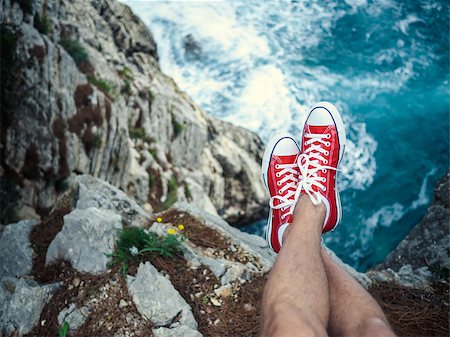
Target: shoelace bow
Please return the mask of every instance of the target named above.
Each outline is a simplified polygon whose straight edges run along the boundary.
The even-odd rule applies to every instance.
[[[297,190],[298,191],[304,190],[310,198],[314,205],[318,205],[322,200],[321,195],[318,191],[314,191],[313,186],[315,186],[325,192],[326,188],[322,183],[326,182],[326,178],[317,175],[320,170],[325,173],[327,169],[339,171],[335,167],[327,166],[328,160],[321,155],[327,156],[330,153],[319,145],[322,144],[329,148],[330,144],[326,139],[332,138],[330,134],[320,134],[306,133],[305,137],[310,139],[305,142],[306,150],[298,157],[298,166],[300,170],[299,179],[299,184]]]
[[[300,194],[300,190],[298,189],[299,181],[299,173],[297,169],[298,165],[297,163],[292,164],[276,164],[276,169],[283,169],[276,173],[277,177],[284,177],[276,183],[278,186],[282,186],[278,192],[278,195],[273,196],[270,200],[270,207],[273,209],[281,209],[283,213],[282,212],[282,220],[289,215],[293,214],[294,207],[298,198]],[[280,202],[275,206],[275,200]]]

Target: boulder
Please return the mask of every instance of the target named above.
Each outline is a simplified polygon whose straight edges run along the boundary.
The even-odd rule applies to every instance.
[[[128,276],[127,281],[129,292],[130,293],[139,313],[151,321],[154,327],[169,327],[173,324],[176,317],[179,316],[178,322],[183,325],[195,330],[197,329],[197,323],[192,313],[192,309],[176,290],[167,278],[163,276],[148,262],[139,264],[138,271],[136,277]]]
[[[109,210],[99,209],[91,207],[86,209],[76,209],[64,216],[64,224],[62,230],[56,236],[48,248],[46,258],[46,264],[49,264],[59,259],[70,261],[73,267],[80,272],[85,272],[95,274],[101,273],[107,269],[108,258],[106,254],[112,253],[116,236],[118,230],[122,228],[122,221],[120,216]]]
[[[89,175],[81,175],[76,177],[72,180],[78,185],[78,193],[76,205],[76,208],[83,209],[94,207],[99,209],[110,210],[121,216],[127,226],[142,226],[150,221],[150,217],[134,200],[130,198],[122,191],[105,181],[93,177]]]
[[[19,277],[31,273],[33,262],[33,251],[29,239],[29,235],[34,225],[38,222],[34,220],[25,220],[14,224],[7,225],[0,235],[0,277],[9,276]]]
[[[4,332],[8,335],[12,335],[16,331],[19,335],[28,334],[39,321],[40,315],[44,306],[50,299],[59,286],[55,284],[45,285],[39,285],[32,281],[27,281],[23,279],[17,279],[13,277],[3,277],[0,281],[0,331]]]
[[[75,304],[73,303],[61,311],[58,316],[58,321],[59,325],[63,324],[64,322],[68,323],[71,330],[74,330],[83,325],[86,320],[88,315],[89,315],[89,311],[87,307],[77,308]]]

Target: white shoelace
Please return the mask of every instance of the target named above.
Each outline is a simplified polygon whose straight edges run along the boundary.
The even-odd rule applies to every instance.
[[[282,220],[289,215],[293,214],[295,204],[300,194],[300,190],[298,189],[299,179],[299,173],[296,169],[298,166],[297,162],[293,164],[276,164],[276,169],[283,169],[276,173],[277,177],[284,177],[277,182],[278,187],[282,186],[278,192],[278,195],[273,196],[270,200],[270,207],[273,209],[281,209],[283,213],[282,214]],[[275,205],[275,200],[279,201],[278,205]]]
[[[322,200],[321,194],[317,191],[313,191],[313,185],[324,192],[326,190],[326,186],[321,183],[326,183],[326,178],[318,176],[320,169],[324,174],[327,169],[337,170],[335,167],[327,166],[328,160],[322,155],[328,156],[330,152],[319,145],[322,144],[329,148],[330,142],[325,139],[331,138],[331,134],[320,134],[306,133],[305,137],[310,139],[305,142],[305,146],[306,150],[298,157],[298,164],[300,171],[300,181],[298,186],[298,190],[304,190],[310,198],[314,205],[318,205]]]

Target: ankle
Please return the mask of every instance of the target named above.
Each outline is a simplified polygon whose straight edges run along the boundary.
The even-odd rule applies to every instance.
[[[303,218],[306,216],[312,216],[322,218],[322,224],[325,219],[326,213],[326,208],[325,204],[321,201],[317,206],[312,202],[308,195],[302,194],[298,200],[294,210],[294,218]]]

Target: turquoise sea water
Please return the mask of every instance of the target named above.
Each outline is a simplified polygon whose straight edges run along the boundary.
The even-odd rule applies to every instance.
[[[344,117],[349,141],[339,181],[344,212],[343,222],[336,231],[324,236],[325,241],[345,261],[363,271],[382,260],[423,216],[432,195],[433,186],[449,165],[449,1],[372,0],[348,0],[344,1],[245,1],[195,2],[126,1],[151,29],[158,45],[161,66],[207,113],[256,131],[266,142],[276,131],[287,130],[300,137],[300,129],[310,106],[319,100],[329,100],[339,107]],[[261,235],[265,223],[262,221],[244,229]]]

